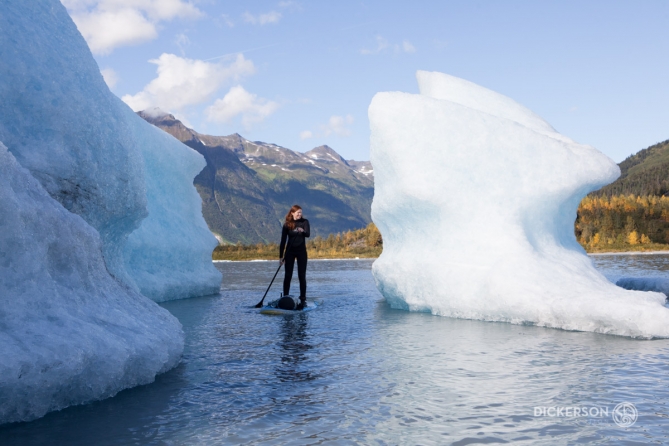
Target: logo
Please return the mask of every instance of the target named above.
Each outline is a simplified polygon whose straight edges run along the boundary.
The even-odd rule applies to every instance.
[[[627,428],[633,426],[638,419],[638,411],[635,405],[629,402],[623,402],[616,405],[612,412],[609,407],[603,406],[538,406],[534,407],[534,416],[565,418],[589,418],[588,423],[602,423],[606,419],[612,420],[619,428]]]
[[[625,428],[634,425],[637,420],[638,416],[638,412],[634,404],[626,402],[624,402],[616,405],[613,411],[612,416],[615,423],[618,427]]]

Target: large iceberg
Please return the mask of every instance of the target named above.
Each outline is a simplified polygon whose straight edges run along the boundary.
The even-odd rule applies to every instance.
[[[59,0],[3,0],[0,5],[0,141],[0,200],[0,423],[38,418],[48,411],[113,395],[122,389],[149,382],[179,362],[183,348],[183,332],[177,319],[139,292],[156,300],[188,297],[218,292],[221,278],[211,262],[211,249],[217,244],[201,216],[201,202],[191,181],[206,164],[200,155],[142,120],[109,91],[87,46]]]
[[[21,164],[37,178],[50,195],[70,211],[79,215],[100,233],[105,261],[109,272],[123,282],[157,301],[216,293],[219,289],[221,276],[211,262],[211,252],[218,243],[207,227],[201,213],[201,201],[191,181],[206,164],[201,155],[150,125],[136,115],[108,89],[86,43],[62,5],[56,0],[21,1],[7,0],[0,5],[0,104],[0,139]]]
[[[614,285],[598,272],[574,237],[573,226],[579,201],[588,193],[618,178],[619,170],[615,163],[596,149],[575,142],[559,133],[537,115],[507,97],[461,79],[440,73],[418,71],[419,94],[392,92],[377,93],[370,104],[371,158],[375,173],[375,191],[371,216],[383,235],[384,250],[372,269],[378,287],[392,307],[454,317],[516,323],[646,338],[669,337],[669,310],[664,306],[665,294],[625,290]]]
[[[22,167],[0,142],[0,358],[0,423],[34,419],[52,410],[110,396],[125,388],[152,382],[156,374],[172,368],[179,362],[183,348],[183,335],[180,323],[165,309],[120,283],[109,274],[102,256],[102,244],[98,232],[79,216],[68,211],[50,196],[28,170]]]

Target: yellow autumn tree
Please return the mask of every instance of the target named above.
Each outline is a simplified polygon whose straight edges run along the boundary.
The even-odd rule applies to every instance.
[[[599,244],[601,239],[600,233],[596,233],[592,238],[591,241],[591,245],[595,246]]]
[[[627,240],[630,245],[637,245],[639,242],[639,237],[637,231],[634,230],[629,233],[627,237]]]

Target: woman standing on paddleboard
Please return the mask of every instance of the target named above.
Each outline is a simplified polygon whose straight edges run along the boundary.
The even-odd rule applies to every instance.
[[[285,217],[285,222],[283,226],[281,241],[279,248],[280,262],[285,262],[285,276],[283,284],[283,296],[289,295],[290,287],[294,266],[295,260],[297,260],[299,284],[300,286],[300,302],[297,309],[302,309],[306,304],[306,273],[307,263],[306,238],[310,236],[310,229],[309,220],[302,218],[302,208],[298,205],[293,205]]]

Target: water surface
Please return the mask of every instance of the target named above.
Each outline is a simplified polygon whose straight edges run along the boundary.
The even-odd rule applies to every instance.
[[[39,420],[0,427],[0,445],[205,445],[228,444],[476,444],[506,443],[523,444],[669,444],[669,340],[641,341],[619,337],[508,324],[453,319],[389,309],[374,286],[369,259],[345,261],[309,261],[309,294],[321,304],[315,311],[286,316],[265,316],[250,308],[259,300],[278,265],[274,262],[236,262],[216,263],[225,276],[221,295],[163,303],[183,323],[187,345],[181,365],[147,385],[121,392],[113,398],[52,413]],[[596,256],[593,262],[611,279],[622,275],[651,276],[667,275],[669,256]],[[616,404],[632,402],[640,413],[634,426],[623,428],[615,424],[611,415]],[[542,416],[542,409],[551,407],[597,409],[600,416]],[[271,296],[278,297],[278,283]]]

